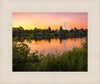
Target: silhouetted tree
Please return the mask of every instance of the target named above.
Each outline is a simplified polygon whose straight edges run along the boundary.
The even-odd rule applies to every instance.
[[[49,26],[48,28],[49,32],[51,32],[51,28]]]
[[[60,26],[60,30],[63,30],[62,26]]]

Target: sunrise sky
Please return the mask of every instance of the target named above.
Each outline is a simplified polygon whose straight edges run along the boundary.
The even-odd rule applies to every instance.
[[[40,28],[43,29],[48,29],[46,28],[51,27],[51,29],[59,29],[61,25],[63,28],[64,22],[65,22],[68,29],[74,28],[75,27],[79,29],[82,28],[86,29],[87,27],[88,29],[88,13],[86,12],[40,12],[42,13],[38,12],[37,13],[33,12],[25,12],[27,13],[23,12],[24,13],[19,12],[16,12],[12,13],[12,25],[13,27],[17,27],[21,26],[25,29],[29,29],[27,30],[34,29],[36,27],[40,29]]]

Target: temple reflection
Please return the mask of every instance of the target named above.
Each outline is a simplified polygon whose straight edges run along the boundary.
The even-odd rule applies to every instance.
[[[64,47],[66,44],[67,40],[65,38],[63,41]]]

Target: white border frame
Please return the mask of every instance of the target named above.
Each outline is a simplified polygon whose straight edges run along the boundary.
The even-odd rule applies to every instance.
[[[0,27],[0,84],[100,84],[100,54],[99,49],[100,51],[100,47],[99,45],[100,41],[99,34],[100,36],[99,30],[100,24],[99,26],[100,18],[100,1],[98,0],[57,0],[34,0],[0,0],[0,19],[1,17],[0,24],[1,22]],[[88,12],[88,72],[12,72],[12,12]]]

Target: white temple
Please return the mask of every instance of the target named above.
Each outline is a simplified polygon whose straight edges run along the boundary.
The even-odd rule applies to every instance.
[[[69,31],[71,30],[67,28],[65,23],[64,22],[63,30],[67,30]]]
[[[67,30],[66,24],[64,22],[63,30]]]

